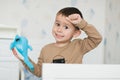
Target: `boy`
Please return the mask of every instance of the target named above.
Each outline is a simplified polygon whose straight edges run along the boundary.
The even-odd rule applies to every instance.
[[[82,59],[84,55],[85,54],[89,51],[93,49],[98,46],[99,43],[101,42],[102,38],[98,31],[91,25],[86,22],[83,18],[82,14],[77,8],[71,7],[67,7],[62,9],[57,13],[54,25],[52,31],[52,33],[56,41],[57,42],[53,43],[47,45],[42,48],[40,55],[38,59],[38,63],[36,64],[31,60],[30,60],[33,64],[35,69],[33,70],[35,71],[31,71],[33,74],[40,77],[41,75],[42,67],[42,63],[80,63],[80,64],[82,63]],[[76,39],[72,40],[72,39],[77,37],[81,34],[81,30],[82,30],[86,33],[88,37],[84,38],[83,40],[81,39]],[[15,49],[12,50],[15,56],[22,62],[26,69],[30,70],[23,61],[19,57],[15,55],[16,53]]]

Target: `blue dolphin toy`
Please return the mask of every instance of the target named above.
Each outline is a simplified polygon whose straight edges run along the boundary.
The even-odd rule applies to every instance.
[[[27,38],[26,38],[23,36],[16,35],[14,40],[10,45],[10,49],[13,50],[11,49],[16,48],[19,53],[24,57],[24,61],[25,63],[30,69],[32,72],[34,69],[34,68],[33,64],[29,61],[28,54],[28,49],[32,50],[32,48],[29,44],[28,46],[28,42]]]

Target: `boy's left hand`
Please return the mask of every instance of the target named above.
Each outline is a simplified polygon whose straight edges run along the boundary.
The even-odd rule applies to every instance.
[[[78,26],[82,20],[82,19],[79,14],[71,14],[73,15],[68,15],[70,16],[66,17],[67,20],[73,24],[73,25]]]

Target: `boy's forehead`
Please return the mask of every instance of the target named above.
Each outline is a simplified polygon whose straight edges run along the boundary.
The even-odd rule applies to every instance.
[[[61,14],[58,14],[57,13],[56,18],[59,17],[67,17]]]
[[[56,15],[56,21],[57,21],[67,22],[68,24],[68,19],[67,21],[66,16],[62,15]]]
[[[61,15],[57,15],[56,17],[56,21],[65,23],[66,24],[71,24],[66,18],[66,16]]]

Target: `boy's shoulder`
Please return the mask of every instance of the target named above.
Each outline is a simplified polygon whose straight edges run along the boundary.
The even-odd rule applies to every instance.
[[[43,48],[49,48],[53,47],[54,43],[48,43],[50,44],[46,44]]]

